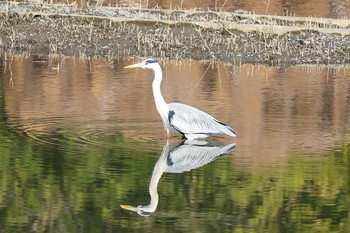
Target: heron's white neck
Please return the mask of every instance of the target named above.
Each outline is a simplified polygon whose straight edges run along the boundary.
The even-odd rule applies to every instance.
[[[162,73],[161,68],[157,63],[157,65],[154,70],[154,79],[152,84],[153,94],[154,97],[157,110],[163,120],[164,122],[165,118],[164,120],[163,118],[167,116],[168,107],[163,97],[160,89],[162,80]]]

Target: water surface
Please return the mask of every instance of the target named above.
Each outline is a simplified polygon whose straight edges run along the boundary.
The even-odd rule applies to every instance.
[[[0,229],[5,232],[140,232],[257,232],[316,232],[335,231],[346,232],[349,226],[349,131],[350,97],[349,69],[345,67],[300,66],[284,68],[249,65],[215,64],[190,61],[175,62],[171,61],[161,62],[164,72],[163,93],[166,100],[184,102],[204,110],[233,127],[238,135],[236,139],[226,137],[212,138],[208,144],[203,142],[187,143],[175,137],[168,141],[154,104],[151,90],[152,72],[145,70],[125,70],[121,68],[139,60],[104,60],[61,57],[16,56],[12,59],[2,57],[0,65],[0,109]],[[121,208],[120,204],[135,207],[141,204],[150,208],[138,213]]]

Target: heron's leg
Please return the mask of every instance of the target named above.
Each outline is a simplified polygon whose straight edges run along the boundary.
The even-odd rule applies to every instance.
[[[167,135],[167,139],[170,139],[170,130],[168,129],[166,129]]]

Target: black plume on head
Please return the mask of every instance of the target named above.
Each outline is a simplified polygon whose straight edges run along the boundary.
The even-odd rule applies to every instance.
[[[146,64],[156,63],[158,62],[154,59],[149,59],[145,60]]]

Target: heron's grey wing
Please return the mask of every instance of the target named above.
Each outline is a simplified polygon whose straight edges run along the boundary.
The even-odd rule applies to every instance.
[[[169,123],[174,129],[182,134],[219,134],[223,132],[222,126],[226,126],[225,124],[217,120],[208,114],[200,110],[190,106],[184,104],[178,103],[171,103],[167,106],[169,106]]]

